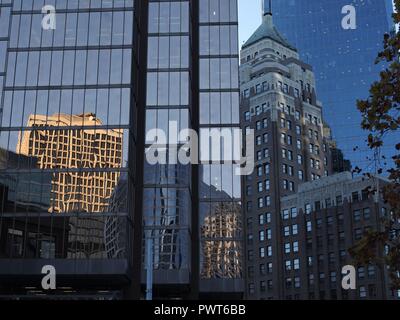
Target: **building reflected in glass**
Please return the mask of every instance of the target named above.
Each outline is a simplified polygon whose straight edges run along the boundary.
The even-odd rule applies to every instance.
[[[132,278],[132,245],[129,240],[133,233],[133,212],[128,209],[128,192],[118,194],[121,185],[129,186],[130,193],[134,191],[132,176],[133,166],[129,166],[129,151],[134,159],[136,135],[133,115],[137,111],[134,96],[136,85],[131,79],[136,67],[132,63],[135,52],[134,35],[134,1],[81,1],[63,0],[45,1],[56,8],[56,29],[42,29],[44,1],[2,1],[0,3],[0,180],[0,275],[2,279],[20,277],[20,281],[11,282],[4,290],[20,290],[18,286],[29,287],[41,286],[37,279],[41,271],[41,265],[52,264],[59,273],[58,283],[67,287],[81,288],[78,295],[93,291],[92,284],[105,291],[121,291]],[[113,285],[104,280],[111,277]]]
[[[26,287],[40,290],[41,265],[52,264],[57,268],[59,286],[73,288],[74,297],[122,296],[139,298],[146,281],[146,240],[151,237],[155,297],[189,298],[210,294],[240,297],[242,293],[241,256],[241,233],[233,229],[241,227],[240,198],[240,177],[235,175],[233,164],[212,163],[199,165],[181,164],[150,165],[145,159],[145,152],[154,141],[145,141],[146,133],[152,129],[164,130],[170,139],[169,124],[176,122],[178,129],[209,130],[213,128],[239,128],[238,50],[237,35],[237,0],[197,0],[175,1],[119,0],[0,0],[0,281],[5,281],[0,296],[17,290],[21,296],[32,294]],[[43,10],[44,4],[55,6],[56,29],[42,29]],[[229,224],[228,229],[214,234],[204,233],[208,225],[213,226],[218,221]],[[168,147],[169,154],[188,142],[181,138]],[[208,277],[202,277],[202,264],[209,258]],[[203,251],[202,242],[211,251],[211,257]],[[59,289],[55,294],[63,297],[70,294]]]
[[[242,242],[238,240],[240,237],[242,226],[241,210],[240,206],[235,203],[233,208],[231,203],[222,203],[215,206],[209,215],[204,218],[201,230],[201,241],[203,261],[201,275],[203,279],[210,279],[215,278],[220,279],[227,278],[233,279],[242,277],[242,264],[241,260],[242,248]]]
[[[102,123],[94,114],[73,115],[57,114],[48,117],[36,114],[29,116],[27,128],[35,128],[35,130],[28,130],[21,132],[17,146],[17,153],[30,157],[37,158],[37,169],[72,169],[67,172],[61,172],[53,173],[50,212],[102,212],[108,210],[108,201],[119,179],[120,172],[94,172],[81,172],[74,170],[79,168],[94,169],[121,169],[122,162],[123,133],[121,129],[101,129]],[[41,129],[39,128],[66,127],[72,128],[64,130]],[[92,127],[94,129],[85,130],[82,126]],[[75,127],[80,129],[71,129]]]
[[[383,65],[373,65],[378,53],[383,49],[383,35],[393,29],[391,16],[393,9],[392,0],[335,0],[309,0],[305,1],[279,0],[272,3],[275,24],[285,37],[299,50],[302,60],[313,66],[316,75],[317,93],[324,106],[325,117],[330,124],[339,148],[343,150],[345,157],[350,159],[354,167],[366,168],[372,163],[366,159],[367,155],[371,156],[365,141],[367,133],[360,129],[361,116],[356,107],[356,100],[368,98],[370,85],[379,78],[379,73]],[[347,13],[342,15],[342,8],[349,5],[355,6],[355,15],[356,29],[344,29],[341,24]],[[389,159],[392,147],[397,141],[387,141],[387,145],[382,151]]]

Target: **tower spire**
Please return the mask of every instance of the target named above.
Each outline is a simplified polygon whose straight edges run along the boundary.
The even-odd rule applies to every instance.
[[[262,7],[263,12],[263,16],[270,15],[272,16],[272,0],[262,0],[263,2],[262,1],[263,9]]]

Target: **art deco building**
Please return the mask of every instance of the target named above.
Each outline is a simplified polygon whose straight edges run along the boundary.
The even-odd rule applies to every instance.
[[[381,263],[359,264],[351,256],[348,250],[356,245],[367,231],[384,231],[384,220],[390,213],[390,209],[383,199],[380,190],[387,183],[386,179],[374,176],[370,180],[362,177],[353,178],[350,172],[344,172],[300,185],[296,194],[286,196],[281,199],[281,204],[283,227],[283,234],[285,253],[283,263],[283,269],[282,280],[285,299],[368,300],[383,300],[400,299],[400,292],[392,289],[387,267]],[[351,264],[356,270],[356,290],[342,290],[342,267]],[[297,243],[298,251],[291,250],[290,243]],[[267,285],[265,291],[266,296],[273,297]],[[290,214],[295,210],[299,213],[294,217]]]
[[[281,212],[281,197],[297,193],[299,185],[305,182],[318,180],[333,173],[331,146],[334,146],[329,126],[324,122],[322,104],[317,99],[315,77],[312,67],[300,59],[298,51],[283,37],[274,24],[271,11],[265,10],[261,25],[242,47],[240,73],[241,97],[241,122],[246,134],[253,128],[255,136],[255,172],[250,176],[244,177],[242,182],[244,200],[246,240],[246,297],[250,299],[285,299],[284,274],[285,249],[291,252],[299,252],[298,243],[290,237],[286,238]],[[294,228],[289,230],[290,236],[299,231]],[[299,214],[294,208],[290,215],[295,217]]]

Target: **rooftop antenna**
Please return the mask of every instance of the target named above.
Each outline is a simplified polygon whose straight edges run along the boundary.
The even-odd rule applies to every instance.
[[[263,16],[270,15],[272,16],[272,0],[263,0],[263,9],[262,7],[263,12]]]

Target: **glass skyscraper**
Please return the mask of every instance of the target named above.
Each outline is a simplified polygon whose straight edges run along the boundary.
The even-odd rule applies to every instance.
[[[240,177],[234,175],[234,164],[149,164],[145,154],[154,142],[146,138],[151,129],[163,130],[171,142],[165,149],[168,156],[186,144],[185,138],[172,141],[171,123],[177,125],[178,130],[193,129],[196,133],[213,127],[234,129],[239,127],[237,16],[237,0],[152,1],[140,0],[0,0],[0,263],[1,295],[25,296],[41,290],[41,267],[52,264],[57,270],[57,296],[126,297],[139,298],[146,280],[148,253],[152,256],[154,296],[189,297],[212,294],[240,297],[242,292],[241,245]]]
[[[169,147],[165,151],[169,160],[174,159],[186,142],[184,138],[176,137],[171,124],[176,126],[178,131],[188,128],[200,133],[208,132],[212,129],[239,129],[238,42],[237,0],[201,0],[197,1],[150,1],[149,6],[146,125],[146,132],[156,128],[165,132]],[[179,164],[152,165],[146,162],[144,184],[144,212],[145,232],[153,244],[154,284],[163,292],[166,284],[175,285],[178,291],[187,290],[192,293],[197,290],[202,294],[241,294],[241,242],[240,177],[235,175],[233,164],[204,162],[199,165]],[[154,141],[146,138],[147,151]],[[167,294],[175,294],[167,288]]]
[[[354,167],[366,168],[372,163],[365,159],[367,155],[371,156],[365,141],[367,133],[360,129],[361,117],[356,107],[356,100],[368,98],[370,85],[379,78],[379,72],[383,66],[374,66],[375,59],[383,46],[383,35],[393,29],[391,15],[393,11],[392,0],[322,0],[281,0],[273,2],[272,6],[276,25],[282,33],[299,51],[303,60],[314,67],[316,78],[318,96],[324,106],[324,114],[332,129],[339,146],[344,152],[346,157],[350,158]],[[342,8],[351,4],[355,9],[356,29],[344,29],[341,22],[349,12],[342,13]],[[387,141],[387,145],[383,151],[387,156],[391,149],[394,141]]]

